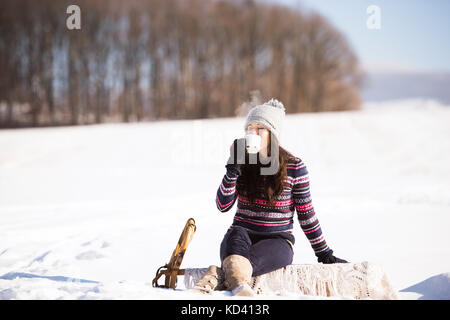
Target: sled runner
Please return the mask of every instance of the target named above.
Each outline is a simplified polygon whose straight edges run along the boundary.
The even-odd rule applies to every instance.
[[[191,241],[196,230],[195,220],[192,218],[188,219],[179,239],[175,249],[172,254],[170,261],[166,264],[157,269],[156,275],[152,282],[153,287],[170,288],[175,289],[177,282],[177,275],[184,275],[185,270],[180,268],[185,252],[188,246]],[[165,277],[165,281],[163,285],[159,285],[158,282],[159,278],[164,275]]]

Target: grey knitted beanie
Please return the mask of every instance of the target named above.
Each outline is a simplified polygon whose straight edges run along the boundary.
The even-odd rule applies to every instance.
[[[275,135],[278,141],[280,141],[280,136],[282,131],[283,123],[285,115],[285,108],[283,104],[279,101],[273,98],[269,101],[264,103],[265,104],[254,106],[249,112],[245,124],[244,128],[245,130],[250,123],[257,123],[266,127]]]

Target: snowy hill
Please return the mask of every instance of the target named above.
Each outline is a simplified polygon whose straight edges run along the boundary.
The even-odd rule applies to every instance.
[[[183,261],[182,267],[203,267],[219,263],[219,243],[232,220],[235,209],[220,214],[215,205],[215,195],[224,173],[230,145],[234,139],[243,135],[244,118],[128,124],[109,124],[81,127],[29,129],[0,131],[0,299],[203,299],[208,297],[183,291],[182,277],[176,291],[152,288],[151,283],[157,268],[167,262],[186,220],[192,216],[197,222],[197,231]],[[353,262],[369,260],[379,262],[404,299],[449,299],[450,243],[449,225],[450,219],[450,107],[426,100],[409,100],[380,104],[367,104],[364,111],[288,115],[281,138],[284,147],[304,160],[310,171],[312,200],[326,240],[337,256]],[[316,263],[315,255],[296,221],[294,263]],[[225,294],[219,292],[208,298],[223,298]],[[309,298],[288,296],[276,298]]]
[[[381,101],[423,97],[432,98],[446,104],[450,104],[450,90],[447,89],[450,87],[450,72],[433,72],[391,71],[377,71],[373,70],[368,72],[364,87],[362,91],[362,96],[365,101]]]

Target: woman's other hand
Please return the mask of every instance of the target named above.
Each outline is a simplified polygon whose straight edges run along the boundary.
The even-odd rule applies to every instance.
[[[327,264],[340,263],[348,263],[348,261],[339,258],[334,256],[332,249],[325,254],[319,257],[318,258],[318,262],[321,263]]]

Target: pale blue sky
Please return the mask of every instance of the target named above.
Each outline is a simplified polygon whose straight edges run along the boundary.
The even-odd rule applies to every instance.
[[[288,0],[274,1],[266,0],[271,2],[284,4],[308,10],[313,9],[325,16],[340,30],[345,34],[359,57],[362,65],[371,71],[376,70],[401,71],[450,72],[450,0],[313,0]],[[369,30],[365,24],[369,16],[366,12],[367,6],[376,5],[381,9],[381,30]]]

